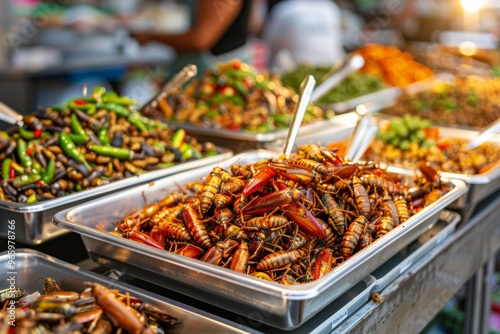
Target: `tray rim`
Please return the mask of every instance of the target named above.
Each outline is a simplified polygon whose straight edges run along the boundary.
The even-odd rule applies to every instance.
[[[259,143],[266,143],[286,138],[288,128],[266,133],[256,133],[241,131],[233,131],[221,128],[207,128],[190,123],[165,121],[165,123],[173,127],[181,127],[193,135],[201,135],[209,137],[230,139],[235,140],[240,140]],[[358,116],[354,113],[344,113],[319,121],[302,125],[299,129],[298,136],[321,130],[325,130],[332,126],[349,122],[353,118]]]

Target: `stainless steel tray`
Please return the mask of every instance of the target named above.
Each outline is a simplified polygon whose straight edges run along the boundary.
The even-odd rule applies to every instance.
[[[398,98],[404,93],[414,93],[430,87],[439,81],[450,82],[453,80],[453,75],[448,73],[438,73],[432,78],[411,84],[405,88],[397,87],[390,87],[345,101],[329,104],[319,104],[318,106],[325,110],[331,109],[337,114],[341,114],[355,110],[358,105],[367,105],[371,111],[377,111],[395,104]]]
[[[438,221],[433,225],[429,226],[427,231],[411,244],[388,260],[388,261],[371,273],[371,276],[375,277],[376,281],[373,287],[373,291],[378,292],[382,290],[386,287],[400,275],[408,270],[412,264],[421,258],[436,246],[442,243],[453,235],[461,218],[460,214],[447,210],[443,210],[439,216]]]
[[[463,210],[472,208],[500,188],[500,163],[496,167],[484,173],[471,175],[456,173],[440,172],[440,175],[447,178],[460,179],[469,184],[469,189],[466,195],[461,197],[447,207],[456,210]],[[351,123],[345,123],[336,130],[322,131],[298,137],[295,142],[296,146],[321,143],[322,145],[326,145],[331,142],[344,141],[355,127],[355,120]],[[479,131],[447,127],[438,127],[442,138],[450,137],[472,139]],[[278,152],[282,151],[283,141],[279,140],[263,146],[267,149]],[[500,145],[500,135],[496,135],[488,141]],[[376,115],[375,122],[379,119],[389,119],[392,117],[385,115]]]
[[[6,220],[15,221],[16,242],[32,245],[39,244],[68,232],[67,231],[51,224],[52,218],[55,213],[71,206],[114,192],[134,186],[153,181],[160,178],[177,173],[196,168],[216,163],[233,155],[232,151],[224,147],[218,147],[220,154],[213,156],[178,164],[172,167],[146,172],[146,173],[121,180],[54,199],[31,204],[27,204],[7,201],[0,201],[0,215]],[[0,224],[0,237],[5,238],[8,234],[7,224]]]
[[[9,276],[15,276],[15,286],[31,293],[43,290],[43,277],[52,277],[68,290],[83,291],[86,287],[83,283],[87,281],[98,283],[113,289],[117,289],[122,292],[127,292],[143,301],[159,307],[182,321],[182,325],[168,332],[173,333],[212,333],[216,334],[225,333],[250,333],[254,331],[241,325],[197,309],[162,296],[157,295],[135,287],[83,269],[40,252],[28,249],[16,249],[15,254],[15,269],[9,272],[9,256],[7,252],[0,253],[0,268],[5,269],[0,272],[0,290],[9,289]]]
[[[262,149],[264,143],[269,143],[281,139],[285,139],[289,129],[284,129],[267,133],[256,133],[241,131],[234,131],[223,129],[208,128],[188,123],[174,123],[166,122],[173,126],[180,126],[200,140],[210,141],[218,145],[230,148],[236,153],[254,149]],[[299,130],[298,136],[318,131],[331,129],[333,127],[341,126],[346,123],[353,122],[357,116],[353,113],[342,115],[337,115],[323,121],[302,125]]]
[[[440,172],[441,176],[449,178],[461,179],[469,184],[469,191],[464,201],[459,201],[451,205],[450,208],[455,209],[464,209],[473,207],[500,188],[500,164],[496,164],[495,168],[491,169],[484,173],[471,175],[455,173]],[[450,137],[469,138],[471,139],[479,133],[478,131],[468,130],[446,127],[439,127],[440,131],[442,137]],[[492,142],[500,146],[500,135],[496,135],[487,142]]]
[[[456,187],[439,200],[421,211],[386,235],[381,242],[376,242],[356,254],[318,281],[291,286],[260,280],[256,278],[168,252],[152,248],[96,229],[95,222],[107,230],[112,230],[114,223],[133,210],[143,208],[148,203],[158,201],[171,191],[176,191],[178,186],[196,180],[209,174],[213,166],[207,166],[108,196],[56,214],[53,220],[56,225],[82,235],[83,241],[92,259],[103,265],[190,296],[230,311],[275,327],[286,329],[298,327],[358,282],[425,231],[427,227],[437,221],[439,214],[444,208],[463,194],[468,188],[462,180],[450,180]],[[262,159],[278,157],[275,152],[262,150],[248,152],[237,155],[228,161],[220,162],[221,167],[226,167],[238,160],[239,164],[252,163]],[[391,169],[390,171],[410,176],[409,170]]]

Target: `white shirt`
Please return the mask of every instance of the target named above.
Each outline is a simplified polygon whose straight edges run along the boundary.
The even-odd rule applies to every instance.
[[[332,65],[345,55],[342,45],[340,8],[333,2],[326,0],[288,0],[274,6],[266,24],[263,36],[269,47],[272,60],[278,51],[282,49],[288,49],[295,60],[297,64],[308,64],[313,66]]]

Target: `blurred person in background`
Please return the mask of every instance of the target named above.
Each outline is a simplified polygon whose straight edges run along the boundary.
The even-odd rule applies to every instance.
[[[198,75],[202,74],[204,70],[215,63],[228,61],[234,58],[238,58],[247,63],[252,55],[247,39],[249,34],[249,21],[253,1],[233,0],[199,0],[192,2],[191,8],[193,20],[190,28],[182,34],[170,34],[151,32],[136,32],[131,35],[142,45],[151,42],[160,42],[172,47],[177,51],[177,57],[171,67],[171,75],[177,73],[185,65],[191,63],[198,66]]]
[[[262,37],[270,49],[270,62],[276,66],[275,57],[282,50],[288,50],[296,64],[307,64],[313,66],[322,66],[335,65],[346,56],[342,46],[341,19],[340,8],[331,0],[288,0],[275,3],[271,2],[272,6],[264,28]]]

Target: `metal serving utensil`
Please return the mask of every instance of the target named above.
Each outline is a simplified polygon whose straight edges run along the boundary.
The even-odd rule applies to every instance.
[[[362,156],[372,141],[378,131],[378,127],[372,123],[372,114],[364,105],[360,105],[356,108],[356,112],[358,115],[358,120],[356,126],[353,131],[350,135],[347,141],[345,155],[346,153],[346,159],[353,162],[357,162]]]
[[[296,105],[291,123],[284,144],[282,152],[285,157],[287,157],[291,154],[295,141],[297,135],[303,118],[306,110],[311,98],[314,88],[316,81],[312,75],[307,75],[300,85],[301,91],[299,95],[299,99]]]
[[[179,88],[184,84],[197,75],[197,66],[193,64],[188,64],[161,88],[158,94],[140,108],[138,111],[142,113],[150,108],[156,108],[160,99],[165,99],[168,94],[173,91]]]
[[[0,120],[1,120],[10,124],[14,125],[23,126],[23,116],[16,111],[10,107],[1,102],[0,103]]]
[[[475,137],[467,144],[466,149],[469,150],[475,148],[479,146],[485,142],[493,136],[500,131],[500,118],[498,118],[498,119],[486,127],[482,129],[476,137]]]
[[[364,59],[361,55],[353,54],[347,58],[343,66],[337,71],[332,73],[330,77],[325,79],[314,91],[310,100],[314,103],[320,99],[350,74],[356,71],[361,68],[364,64]]]

